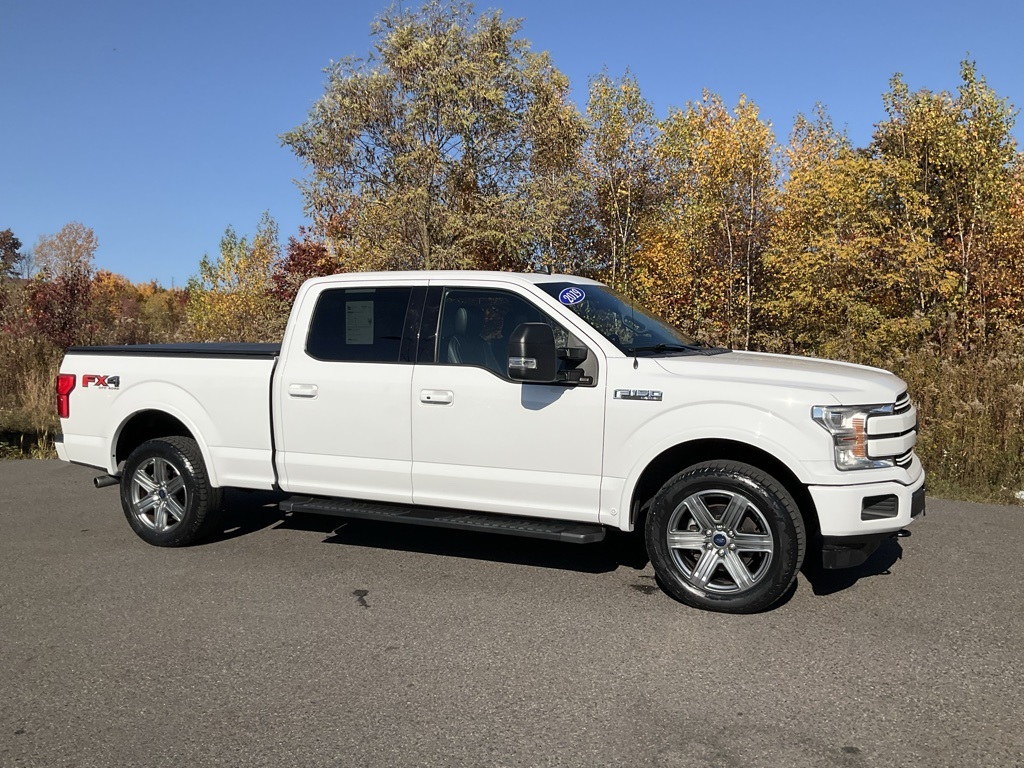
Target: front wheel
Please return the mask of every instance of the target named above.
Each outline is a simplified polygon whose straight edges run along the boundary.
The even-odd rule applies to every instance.
[[[764,610],[781,598],[792,584],[803,561],[806,547],[805,525],[796,504],[789,492],[770,475],[750,465],[731,461],[713,461],[695,465],[669,479],[656,496],[647,519],[645,535],[649,557],[664,588],[677,599],[691,606],[720,612],[749,613]]]
[[[121,483],[121,502],[126,517],[134,532],[146,542],[156,546],[172,547],[185,546],[198,542],[207,536],[218,522],[221,500],[220,489],[211,487],[198,445],[190,438],[173,436],[144,442],[131,453],[124,467]]]

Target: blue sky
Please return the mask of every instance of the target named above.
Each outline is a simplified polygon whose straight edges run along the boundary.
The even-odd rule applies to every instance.
[[[0,0],[0,229],[10,228],[28,247],[73,219],[93,228],[100,242],[96,265],[136,280],[183,286],[205,252],[214,256],[225,227],[252,234],[264,209],[276,217],[283,241],[306,222],[294,180],[305,172],[277,135],[301,123],[324,87],[323,69],[331,59],[368,53],[370,22],[389,3],[372,0],[292,0],[288,3],[148,0],[143,2]],[[723,2],[507,0],[476,5],[524,19],[522,34],[570,77],[576,102],[585,103],[588,78],[606,68],[613,77],[630,68],[659,117],[710,89],[732,105],[745,92],[784,141],[798,112],[809,113],[820,100],[857,146],[868,144],[874,124],[884,117],[881,97],[893,73],[900,70],[911,88],[955,89],[961,60],[969,54],[995,91],[1024,106],[1024,3],[977,0],[970,2]]]

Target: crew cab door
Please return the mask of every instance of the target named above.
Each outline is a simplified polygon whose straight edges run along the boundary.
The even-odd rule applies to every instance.
[[[425,282],[399,284],[365,285],[349,282],[335,286],[325,285],[305,296],[291,333],[300,335],[307,328],[304,338],[286,338],[286,349],[275,375],[277,462],[282,489],[295,493],[412,502],[410,397],[416,328],[425,292]]]
[[[562,343],[582,344],[526,292],[511,284],[503,289],[474,287],[472,282],[438,285],[432,282],[420,338],[420,353],[412,381],[412,424],[413,500],[419,504],[597,522],[599,513],[604,424],[604,386],[597,349],[590,345],[588,370],[594,374],[586,385],[530,384],[513,381],[507,375],[508,338],[521,322],[549,322]]]

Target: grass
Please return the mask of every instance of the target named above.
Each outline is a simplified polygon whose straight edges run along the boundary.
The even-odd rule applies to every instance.
[[[0,337],[0,357],[4,362],[0,375],[0,458],[50,458],[56,456],[52,438],[59,430],[59,422],[55,413],[55,380],[61,357],[61,351],[38,339],[7,335]]]
[[[1006,503],[1021,503],[1015,494],[1024,488],[1024,344],[1019,340],[1009,343],[1004,343],[954,357],[943,357],[933,350],[924,350],[907,355],[894,365],[894,370],[906,381],[920,414],[920,433],[918,452],[929,474],[928,488],[937,495],[953,498]]]
[[[35,435],[30,433],[5,431],[0,433],[0,460],[33,459],[44,459],[57,458],[51,435]]]

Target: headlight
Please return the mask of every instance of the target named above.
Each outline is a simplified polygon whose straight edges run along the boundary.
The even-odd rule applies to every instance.
[[[814,406],[812,410],[812,418],[831,434],[834,440],[835,464],[839,470],[848,470],[891,467],[895,466],[895,458],[869,458],[868,451],[867,419],[872,415],[892,414],[893,406]]]

